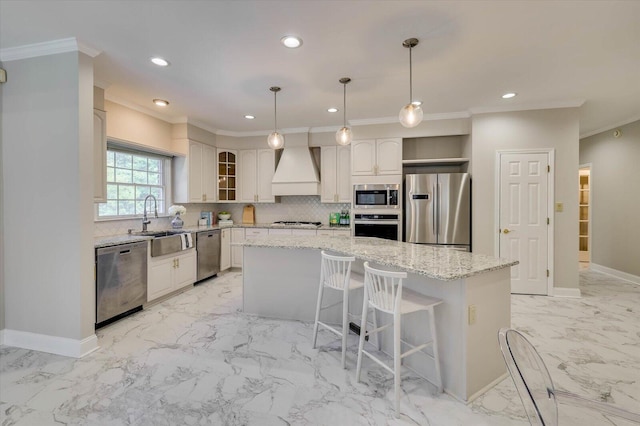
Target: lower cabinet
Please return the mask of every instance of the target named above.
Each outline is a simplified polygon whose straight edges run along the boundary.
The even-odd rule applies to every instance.
[[[241,268],[243,261],[242,257],[243,253],[243,247],[234,245],[233,244],[240,241],[243,241],[245,237],[245,228],[231,228],[231,267],[237,267]]]
[[[192,284],[196,281],[197,263],[197,258],[195,249],[191,249],[178,255],[173,254],[156,258],[150,258],[148,269],[147,300],[148,302]]]
[[[351,232],[350,229],[320,229],[318,230],[317,231],[317,235],[320,236],[333,236],[337,237],[340,236],[347,237],[351,236]]]
[[[231,266],[231,229],[221,229],[221,243],[220,266],[220,270],[223,271],[229,269]]]

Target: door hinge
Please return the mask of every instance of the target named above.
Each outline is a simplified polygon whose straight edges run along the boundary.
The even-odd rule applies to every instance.
[[[550,169],[550,165],[548,165],[547,168],[547,172],[550,173],[551,167]]]
[[[550,220],[547,216],[547,225],[551,224],[550,223]]]
[[[547,268],[546,272],[546,276],[549,277],[550,276],[550,272]]]

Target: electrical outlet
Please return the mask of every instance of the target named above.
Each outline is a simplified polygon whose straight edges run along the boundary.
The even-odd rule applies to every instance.
[[[469,305],[468,310],[468,321],[469,325],[472,325],[476,323],[477,318],[476,305]]]

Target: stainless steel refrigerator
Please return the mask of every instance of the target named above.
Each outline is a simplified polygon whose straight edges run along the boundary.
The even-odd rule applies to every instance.
[[[405,189],[405,242],[440,245],[471,251],[471,182],[469,173],[441,173],[439,174],[406,174]]]

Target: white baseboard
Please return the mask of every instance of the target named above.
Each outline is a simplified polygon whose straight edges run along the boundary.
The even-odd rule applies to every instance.
[[[552,296],[554,297],[571,298],[581,298],[581,292],[579,288],[554,287]]]
[[[598,264],[590,263],[590,269],[594,271],[610,275],[615,277],[635,284],[640,285],[640,276],[633,275],[625,272],[606,267]]]
[[[97,336],[94,334],[84,339],[80,340],[21,331],[4,329],[2,335],[3,344],[16,347],[50,353],[77,358],[81,358],[98,349],[98,343]]]

